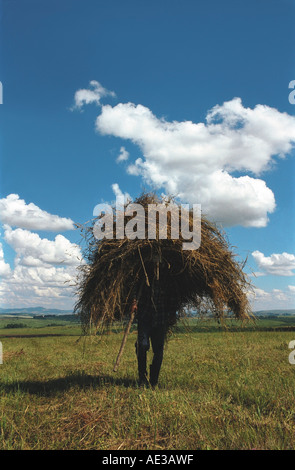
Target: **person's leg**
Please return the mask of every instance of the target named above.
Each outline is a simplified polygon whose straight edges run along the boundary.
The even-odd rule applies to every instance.
[[[138,367],[139,383],[143,384],[147,383],[147,372],[146,368],[147,358],[147,352],[150,346],[150,341],[149,339],[150,335],[149,326],[143,322],[139,321],[138,326],[138,335],[136,345],[136,351],[138,363]]]
[[[151,340],[153,352],[153,359],[152,363],[150,367],[150,384],[153,386],[157,385],[160,371],[163,359],[164,346],[165,340],[166,330],[164,326],[158,326],[152,329],[151,336]]]

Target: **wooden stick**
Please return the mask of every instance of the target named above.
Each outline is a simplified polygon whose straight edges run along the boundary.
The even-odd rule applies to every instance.
[[[124,334],[119,352],[114,366],[113,371],[116,372],[118,368],[125,346],[130,329],[134,319],[137,307],[135,306],[132,307],[130,318]]]
[[[148,287],[150,287],[150,283],[149,280],[145,267],[141,253],[139,246],[138,245],[138,249],[139,253],[143,268],[146,278],[146,282]]]

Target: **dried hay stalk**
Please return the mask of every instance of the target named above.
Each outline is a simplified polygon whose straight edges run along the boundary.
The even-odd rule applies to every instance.
[[[202,215],[201,224],[201,246],[195,250],[182,250],[183,239],[171,239],[171,216],[168,216],[168,239],[160,239],[158,229],[156,239],[147,239],[148,204],[164,202],[153,193],[144,193],[135,202],[144,206],[146,238],[130,240],[126,236],[122,239],[108,238],[98,241],[93,234],[94,219],[90,226],[81,227],[87,244],[86,255],[89,263],[81,268],[78,291],[78,299],[75,310],[79,315],[85,328],[91,323],[96,326],[110,324],[116,320],[120,320],[129,315],[130,309],[134,294],[143,284],[139,305],[149,305],[153,296],[153,284],[158,277],[163,295],[163,301],[166,306],[170,324],[174,324],[183,310],[187,305],[200,311],[204,303],[210,305],[210,309],[218,319],[230,312],[237,318],[242,320],[250,318],[251,312],[246,293],[251,287],[243,271],[243,265],[238,262],[225,237],[217,227]],[[155,256],[162,261],[155,270]],[[190,213],[189,223],[192,228],[192,213]],[[116,234],[116,219],[112,228]],[[132,216],[127,216],[124,221],[132,220]]]

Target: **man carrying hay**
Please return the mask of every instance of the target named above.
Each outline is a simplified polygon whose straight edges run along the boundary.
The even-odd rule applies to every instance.
[[[87,251],[85,256],[89,263],[81,267],[81,276],[79,281],[78,298],[75,308],[86,332],[91,324],[97,327],[111,324],[115,321],[130,318],[118,357],[118,362],[126,342],[136,308],[138,327],[138,335],[136,346],[139,380],[141,384],[149,383],[153,386],[157,385],[163,357],[164,342],[169,328],[177,322],[179,313],[188,305],[199,311],[201,302],[209,304],[215,317],[222,318],[227,314],[232,314],[239,319],[247,319],[251,316],[247,295],[250,286],[243,271],[243,266],[236,259],[225,238],[215,225],[202,216],[201,221],[201,246],[197,249],[183,250],[183,238],[176,239],[171,237],[171,218],[167,220],[169,236],[163,240],[158,233],[154,239],[129,237],[95,239],[93,226],[86,228]],[[142,195],[134,201],[144,207],[143,216],[147,234],[148,205],[163,202],[153,193]],[[151,343],[154,354],[148,381],[146,356]],[[193,226],[193,216],[189,211],[189,225]],[[133,221],[129,211],[127,221]],[[117,219],[113,219],[115,233]]]
[[[139,298],[136,305],[137,310],[138,336],[135,345],[138,364],[139,385],[146,385],[150,384],[153,388],[157,385],[163,358],[164,347],[165,341],[169,326],[176,317],[176,311],[172,305],[168,306],[164,288],[161,285],[160,280],[162,264],[159,255],[153,256],[154,268],[154,275],[151,286],[145,286],[145,291]],[[149,381],[147,373],[147,352],[150,348],[151,342],[153,353],[153,359],[150,368]]]

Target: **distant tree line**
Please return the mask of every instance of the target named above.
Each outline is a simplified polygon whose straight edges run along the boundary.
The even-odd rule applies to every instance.
[[[26,328],[27,326],[26,324],[22,323],[10,323],[8,324],[3,328],[9,329],[18,328]]]

